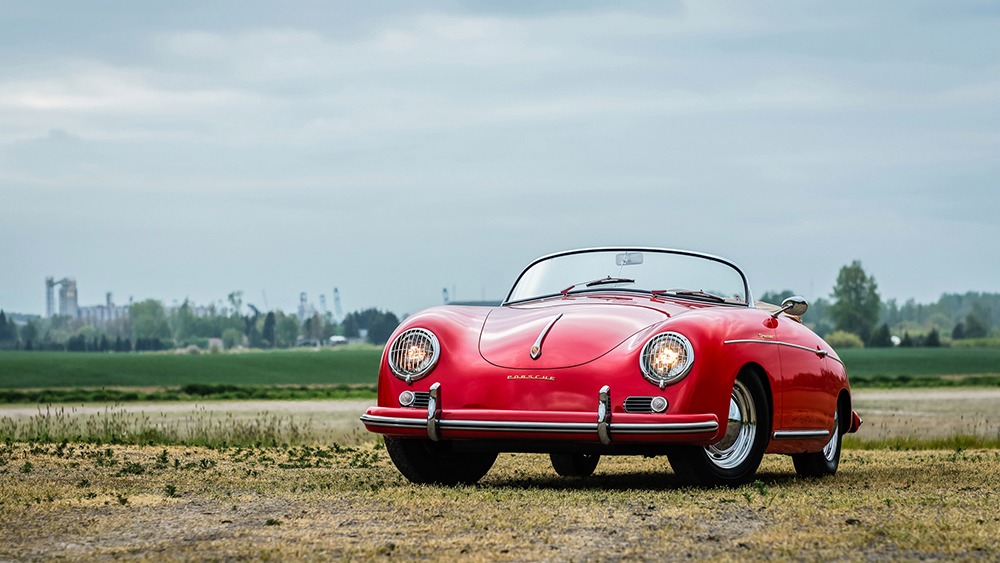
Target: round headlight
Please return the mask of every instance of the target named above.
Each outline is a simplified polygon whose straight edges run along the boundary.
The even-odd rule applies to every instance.
[[[440,347],[437,337],[429,331],[424,329],[415,328],[402,332],[390,345],[388,356],[388,361],[390,369],[395,376],[408,382],[418,379],[431,371],[438,361],[440,353]]]
[[[694,350],[689,340],[681,334],[672,332],[668,332],[657,335],[643,346],[640,362],[641,371],[646,379],[662,388],[669,384],[675,383],[687,375],[694,361]]]

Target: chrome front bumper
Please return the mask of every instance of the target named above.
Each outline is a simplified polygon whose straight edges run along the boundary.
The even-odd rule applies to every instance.
[[[468,439],[489,438],[493,435],[516,434],[547,434],[587,441],[597,439],[604,445],[612,445],[613,436],[621,436],[626,442],[630,436],[671,435],[699,435],[702,439],[711,437],[718,432],[719,424],[715,414],[683,415],[612,413],[609,387],[605,386],[599,391],[596,412],[500,411],[477,409],[465,409],[454,411],[441,410],[441,383],[431,385],[427,409],[372,407],[360,419],[370,431],[391,434],[397,431],[410,436],[424,435],[431,440],[442,440],[442,433],[447,433],[446,438]]]

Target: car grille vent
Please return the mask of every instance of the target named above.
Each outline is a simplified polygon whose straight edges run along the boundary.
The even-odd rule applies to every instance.
[[[624,404],[624,411],[632,413],[650,413],[654,412],[651,407],[651,403],[654,397],[648,396],[633,396],[626,398]]]
[[[413,392],[415,398],[413,404],[409,405],[410,407],[415,408],[419,408],[426,409],[429,403],[430,397],[430,392]]]

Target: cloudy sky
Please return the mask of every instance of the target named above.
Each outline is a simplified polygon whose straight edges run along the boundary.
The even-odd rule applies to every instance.
[[[811,298],[828,295],[840,266],[858,258],[877,279],[883,296],[932,302],[944,291],[1000,291],[1000,7],[994,2],[537,2],[531,1],[373,2],[66,2],[0,1],[0,309],[42,314],[45,276],[77,278],[81,305],[98,304],[110,290],[118,303],[147,298],[208,303],[242,289],[248,302],[291,310],[304,290],[313,302],[339,286],[345,310],[375,306],[403,313],[440,303],[443,286],[458,299],[500,298],[523,265],[538,255],[572,247],[631,244],[705,250],[742,264],[756,292],[789,288]]]

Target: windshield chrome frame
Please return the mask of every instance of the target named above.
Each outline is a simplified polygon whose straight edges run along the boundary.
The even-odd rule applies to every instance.
[[[746,296],[746,303],[717,303],[723,305],[756,308],[749,282],[744,272],[738,265],[731,261],[715,255],[699,252],[677,249],[654,247],[632,246],[610,246],[608,247],[591,247],[562,251],[545,255],[534,260],[522,270],[511,287],[501,306],[517,303],[522,303],[559,296],[559,293],[549,294],[511,301],[511,295],[526,272],[537,264],[557,257],[594,252],[653,252],[686,256],[705,259],[721,263],[734,269],[740,276],[743,282]],[[698,297],[669,295],[667,296],[700,301],[707,301]],[[647,294],[652,294],[648,291],[626,290],[625,291]],[[601,290],[590,290],[595,292],[600,291],[616,291],[613,287]],[[620,287],[618,291],[623,291]]]

